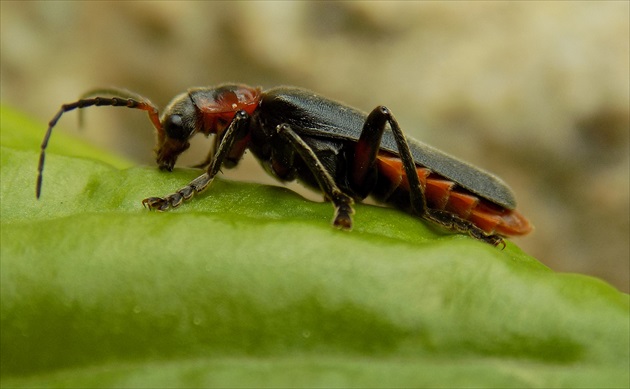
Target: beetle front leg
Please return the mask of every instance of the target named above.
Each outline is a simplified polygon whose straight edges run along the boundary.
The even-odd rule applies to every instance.
[[[349,231],[352,227],[352,219],[351,215],[355,213],[352,206],[354,203],[353,199],[339,188],[330,174],[324,167],[315,153],[307,143],[294,132],[288,124],[280,124],[276,129],[279,135],[283,136],[293,147],[313,174],[326,198],[332,201],[335,208],[335,214],[333,220],[333,226]]]
[[[226,130],[225,134],[217,149],[211,162],[206,172],[193,180],[186,186],[164,197],[150,197],[143,200],[142,204],[150,210],[165,211],[171,208],[176,208],[185,201],[190,199],[195,195],[205,190],[209,186],[216,175],[220,170],[225,160],[237,139],[242,137],[245,132],[249,130],[249,115],[244,111],[238,111],[231,123]]]

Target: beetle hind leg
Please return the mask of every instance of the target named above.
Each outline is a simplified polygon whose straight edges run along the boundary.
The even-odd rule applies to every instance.
[[[467,234],[473,238],[490,244],[494,246],[502,245],[503,249],[506,245],[504,240],[501,236],[494,234],[487,234],[480,228],[470,221],[464,219],[450,212],[441,210],[427,209],[427,211],[423,217],[428,220],[450,231]]]
[[[355,147],[351,168],[349,176],[353,190],[361,197],[366,197],[373,188],[375,183],[377,157],[380,150],[381,140],[387,124],[390,126],[409,185],[409,201],[414,214],[422,216],[426,213],[427,208],[424,188],[421,184],[416,170],[416,166],[407,141],[398,123],[388,108],[384,106],[378,106],[370,112],[365,122],[360,136]]]
[[[407,140],[391,112],[385,106],[380,106],[372,110],[365,122],[359,139],[356,145],[350,173],[350,178],[354,191],[361,196],[367,195],[373,186],[373,175],[376,168],[376,162],[383,133],[389,123],[398,151],[404,174],[408,182],[408,188],[409,204],[414,214],[454,232],[465,233],[474,238],[495,246],[501,245],[505,246],[505,242],[501,236],[494,234],[488,234],[473,223],[447,211],[429,208],[427,204],[424,184],[421,183],[416,164],[412,156]]]

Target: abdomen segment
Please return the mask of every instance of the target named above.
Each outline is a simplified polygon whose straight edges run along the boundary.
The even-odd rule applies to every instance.
[[[427,167],[417,167],[416,169],[420,183],[424,189],[427,204],[429,208],[448,211],[474,224],[489,235],[496,234],[506,236],[526,235],[533,228],[526,218],[517,211],[504,208],[488,200],[475,195],[463,188],[459,187],[456,183],[434,173]],[[382,201],[388,202],[389,196],[400,191],[409,192],[409,186],[402,162],[400,158],[384,154],[379,154],[376,161],[379,174],[379,181],[382,185],[383,180],[387,181],[388,187]],[[400,202],[400,196],[394,196],[397,198],[396,205],[403,206]]]

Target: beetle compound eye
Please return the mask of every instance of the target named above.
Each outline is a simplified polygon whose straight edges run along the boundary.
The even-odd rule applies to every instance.
[[[182,116],[177,114],[173,114],[167,118],[164,124],[165,130],[169,138],[180,140],[187,140],[189,133],[184,126]]]

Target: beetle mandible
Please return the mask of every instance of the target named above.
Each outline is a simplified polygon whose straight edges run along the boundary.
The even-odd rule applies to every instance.
[[[320,190],[335,208],[332,225],[348,231],[352,228],[353,203],[371,195],[378,200],[425,219],[453,232],[466,233],[472,237],[496,246],[504,243],[503,237],[527,234],[533,227],[517,210],[514,196],[509,187],[497,177],[425,144],[406,137],[389,109],[379,105],[368,114],[303,89],[292,87],[279,87],[267,90],[240,84],[225,84],[215,87],[193,88],[175,97],[160,116],[157,107],[144,97],[122,89],[103,89],[90,92],[75,102],[63,105],[50,122],[41,146],[36,187],[37,199],[41,194],[45,151],[53,129],[63,113],[79,108],[94,106],[122,106],[146,111],[157,133],[156,159],[160,169],[172,171],[178,156],[189,147],[189,139],[196,134],[215,135],[214,144],[207,158],[201,165],[206,171],[187,185],[164,197],[148,197],[141,202],[147,209],[160,211],[175,208],[207,188],[221,168],[235,166],[248,148],[268,173],[283,182],[298,179],[307,185]]]

